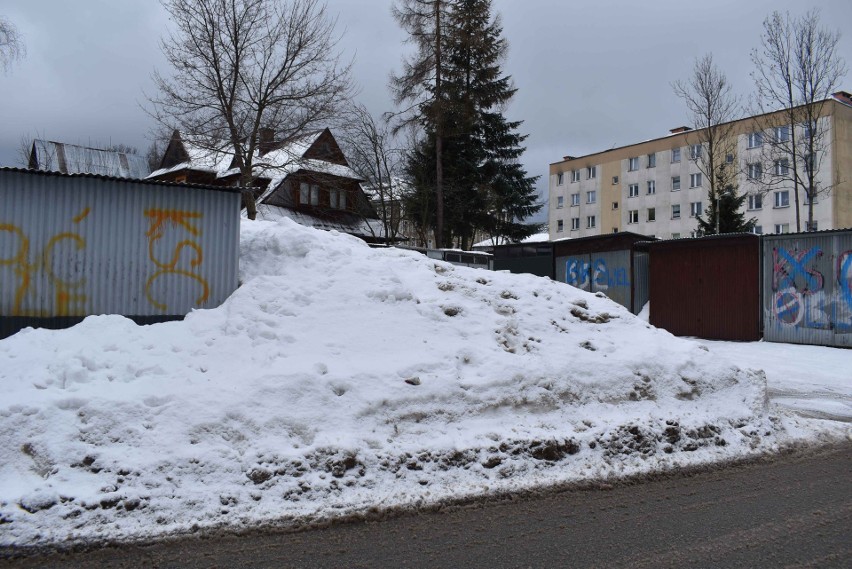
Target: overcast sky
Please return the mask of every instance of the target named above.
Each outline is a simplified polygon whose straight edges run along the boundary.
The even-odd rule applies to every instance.
[[[746,97],[752,92],[750,50],[758,46],[763,20],[774,9],[800,14],[818,5],[824,24],[840,28],[852,24],[852,0],[710,0],[695,2],[679,0],[494,0],[494,8],[501,13],[510,51],[503,70],[512,77],[518,91],[507,112],[512,119],[525,121],[521,131],[529,135],[523,160],[530,175],[542,175],[537,188],[545,197],[547,166],[567,155],[581,155],[664,135],[671,128],[688,123],[684,105],[672,94],[671,81],[688,77],[695,58],[710,51],[737,90]],[[170,23],[162,7],[155,0],[2,0],[0,13],[15,24],[26,40],[27,57],[0,78],[0,166],[17,166],[21,138],[39,138],[95,146],[124,143],[146,151],[151,122],[142,108],[154,88],[150,77],[155,68],[168,71],[157,42]],[[337,15],[343,53],[354,58],[354,77],[360,88],[359,100],[377,114],[393,109],[387,86],[388,74],[400,68],[404,36],[389,14],[392,0],[328,0],[329,13]],[[852,64],[852,34],[841,37],[840,53]],[[847,76],[841,88],[852,92],[852,76]]]

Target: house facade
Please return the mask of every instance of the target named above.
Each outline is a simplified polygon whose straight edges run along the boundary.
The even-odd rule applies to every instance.
[[[703,215],[708,205],[708,182],[699,162],[704,149],[698,132],[686,127],[671,129],[668,136],[579,157],[567,156],[549,167],[549,234],[551,240],[627,231],[665,239],[695,236],[698,230],[697,215]],[[738,193],[748,195],[744,206],[748,218],[756,218],[755,233],[786,233],[796,231],[795,194],[792,183],[782,180],[789,168],[789,158],[778,152],[767,153],[768,142],[790,137],[791,127],[799,137],[805,125],[783,125],[781,112],[741,119],[729,124],[731,136],[737,137],[724,159],[735,169]],[[852,228],[852,97],[846,92],[839,92],[824,102],[818,124],[824,143],[818,158],[816,175],[818,187],[827,189],[814,200],[814,230]],[[803,230],[807,217],[807,197],[799,195]],[[767,179],[775,174],[778,182],[767,183]]]
[[[276,142],[273,132],[263,132],[256,154],[253,158],[255,180],[254,184],[258,219],[274,220],[287,217],[301,224],[327,230],[336,230],[357,236],[369,242],[384,240],[379,231],[377,215],[360,184],[362,180],[349,166],[344,154],[329,129],[309,133],[295,140]],[[149,179],[209,185],[237,186],[241,175],[232,151],[227,145],[213,145],[175,131],[161,161],[160,168],[150,175]]]

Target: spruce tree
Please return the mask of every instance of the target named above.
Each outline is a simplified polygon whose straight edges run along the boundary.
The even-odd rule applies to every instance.
[[[735,186],[727,183],[719,192],[719,199],[715,201],[712,188],[708,193],[709,203],[703,218],[700,214],[697,218],[699,234],[710,235],[716,234],[716,227],[717,207],[719,215],[719,234],[753,232],[757,219],[753,218],[747,220],[742,208],[747,198],[745,194],[739,195]]]

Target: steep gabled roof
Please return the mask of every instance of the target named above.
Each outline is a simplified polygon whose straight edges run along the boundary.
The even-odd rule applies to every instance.
[[[29,168],[38,170],[59,172],[65,174],[91,174],[110,177],[140,179],[147,177],[150,171],[146,158],[138,154],[106,150],[38,139],[33,141],[29,162]]]

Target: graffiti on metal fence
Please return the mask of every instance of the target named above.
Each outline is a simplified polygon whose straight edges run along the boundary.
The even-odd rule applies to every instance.
[[[611,288],[618,287],[630,287],[629,270],[625,267],[608,267],[607,263],[602,257],[590,262],[580,258],[569,258],[566,262],[566,283],[576,287],[594,292],[601,291],[605,292]]]
[[[789,250],[777,246],[773,251],[773,264],[771,310],[775,321],[783,326],[825,330],[833,330],[837,333],[852,333],[852,250],[841,253],[834,263],[829,263],[824,251],[819,247],[802,250],[797,249]],[[826,276],[823,271],[830,267],[832,274]]]
[[[63,231],[47,237],[46,244],[39,250],[33,250],[32,240],[21,226],[9,223],[0,223],[0,237],[10,244],[11,255],[0,259],[0,269],[11,270],[15,285],[13,298],[8,316],[48,317],[61,316],[83,316],[88,314],[89,278],[96,278],[92,266],[86,267],[85,252],[89,244],[81,233],[81,228],[90,215],[92,209],[87,207],[71,218],[73,231]],[[156,269],[144,285],[145,298],[151,305],[164,312],[171,309],[161,297],[181,279],[189,279],[200,290],[194,304],[200,306],[209,298],[210,290],[208,283],[199,273],[203,258],[202,246],[194,238],[200,237],[201,231],[197,223],[203,214],[188,211],[150,209],[143,213],[149,221],[146,237],[148,242],[148,259]],[[173,239],[162,241],[167,232],[177,231]]]

